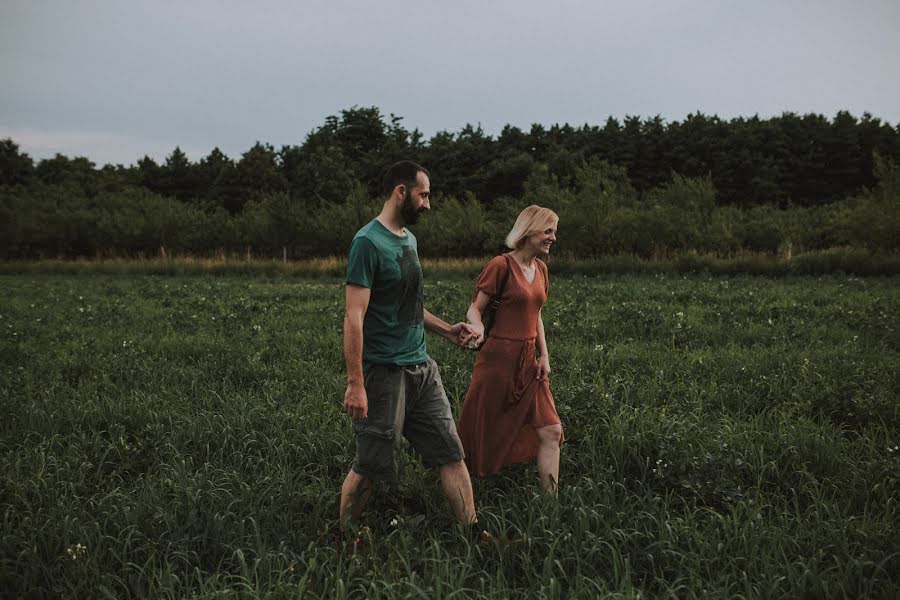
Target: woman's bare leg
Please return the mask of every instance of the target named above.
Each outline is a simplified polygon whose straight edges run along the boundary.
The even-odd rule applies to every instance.
[[[545,491],[555,493],[558,487],[559,475],[560,442],[563,430],[560,424],[535,428],[540,441],[537,457],[537,468],[542,488]]]

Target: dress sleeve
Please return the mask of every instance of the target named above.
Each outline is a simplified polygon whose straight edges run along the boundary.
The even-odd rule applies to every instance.
[[[489,261],[477,278],[474,292],[472,298],[472,302],[476,301],[479,290],[492,297],[496,295],[500,288],[503,276],[507,267],[506,259],[502,255],[496,257]]]

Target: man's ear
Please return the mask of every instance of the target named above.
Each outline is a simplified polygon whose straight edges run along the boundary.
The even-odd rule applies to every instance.
[[[395,187],[395,191],[399,191],[400,196],[402,199],[405,195],[406,191],[406,186],[403,184],[399,184]]]

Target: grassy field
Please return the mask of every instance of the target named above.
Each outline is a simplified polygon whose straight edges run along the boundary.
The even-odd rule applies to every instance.
[[[353,453],[351,426],[339,408],[344,386],[340,340],[343,299],[339,278],[78,273],[3,274],[0,308],[0,587],[3,597],[349,597],[364,598],[535,597],[884,598],[900,595],[900,381],[900,289],[897,278],[653,276],[556,277],[544,315],[553,369],[551,383],[566,430],[559,499],[541,497],[532,468],[516,467],[475,485],[480,517],[494,531],[512,531],[523,540],[518,545],[484,548],[470,544],[454,527],[435,475],[407,456],[400,485],[380,488],[366,516],[372,550],[360,557],[323,544],[323,533],[336,523],[337,492]],[[429,346],[457,411],[465,393],[474,356],[429,336]],[[470,292],[470,278],[432,276],[426,287],[426,307],[447,319],[462,318]]]

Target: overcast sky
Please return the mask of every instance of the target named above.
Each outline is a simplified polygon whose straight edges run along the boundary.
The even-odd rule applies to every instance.
[[[865,110],[895,126],[900,120],[900,0],[632,0],[628,1],[520,0],[357,0],[177,0],[0,0],[0,138],[10,137],[35,159],[61,154],[86,156],[95,162],[131,164],[145,154],[161,160],[177,145],[197,160],[216,146],[235,159],[258,140],[276,145],[299,144],[328,117],[353,106],[378,106],[384,115],[397,114],[408,129],[418,128],[428,137],[441,130],[457,132],[467,123],[478,124],[494,136],[508,123],[526,129],[533,123],[601,124],[609,117],[660,115],[669,122],[697,111],[724,117],[816,112],[830,117],[843,108],[860,117]]]

